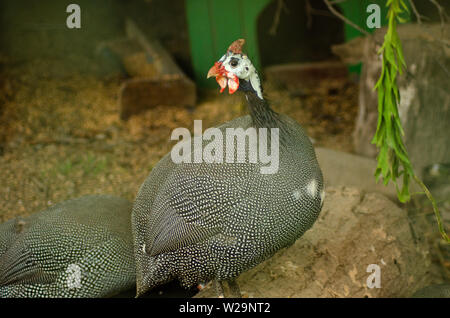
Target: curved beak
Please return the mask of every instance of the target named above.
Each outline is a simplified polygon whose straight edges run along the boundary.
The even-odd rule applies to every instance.
[[[209,70],[207,74],[207,78],[214,77],[218,77],[216,76],[222,75],[221,72],[220,68],[222,67],[222,63],[220,62],[216,62]]]
[[[235,74],[226,71],[222,64],[222,62],[216,62],[213,67],[212,66],[208,72],[207,77],[207,78],[214,77],[216,78],[216,82],[220,85],[220,89],[221,94],[227,86],[228,85],[230,95],[231,94],[232,94],[238,89],[239,85],[239,80]]]

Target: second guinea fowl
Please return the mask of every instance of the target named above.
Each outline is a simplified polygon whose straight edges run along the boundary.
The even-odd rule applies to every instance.
[[[47,209],[24,218],[17,218],[0,224],[0,298],[7,297],[108,297],[135,286],[135,267],[132,246],[130,218],[132,205],[128,200],[108,195],[89,195],[59,203]]]
[[[211,280],[217,281],[219,295],[223,290],[223,282],[228,281],[235,297],[240,295],[234,279],[240,274],[268,258],[279,250],[292,244],[310,228],[318,217],[324,198],[322,174],[311,143],[301,126],[291,118],[273,111],[263,96],[259,77],[249,58],[242,51],[243,39],[231,44],[226,54],[209,70],[208,77],[214,76],[223,90],[228,86],[229,92],[242,91],[246,96],[250,115],[238,118],[217,127],[224,135],[228,128],[246,130],[250,128],[275,128],[274,132],[268,132],[268,145],[272,139],[279,140],[279,160],[278,169],[272,173],[261,173],[262,162],[249,162],[249,153],[245,153],[245,162],[189,163],[173,163],[170,152],[156,165],[141,187],[134,204],[132,215],[132,224],[134,239],[137,282],[137,295],[141,295],[149,289],[176,278],[186,287]],[[235,154],[243,149],[233,144]],[[247,143],[244,151],[250,149]],[[266,146],[260,143],[258,147]]]

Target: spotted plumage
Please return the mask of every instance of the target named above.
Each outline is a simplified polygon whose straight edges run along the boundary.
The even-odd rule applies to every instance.
[[[133,287],[135,283],[135,269],[130,219],[132,205],[127,200],[107,195],[92,195],[62,202],[47,209],[24,218],[17,218],[0,224],[0,297],[105,297]]]
[[[213,279],[220,281],[230,280],[271,256],[280,249],[290,245],[313,225],[321,209],[323,184],[322,177],[311,142],[299,124],[289,117],[275,112],[263,98],[258,76],[248,57],[239,53],[228,52],[220,61],[222,70],[218,82],[222,87],[224,77],[230,78],[239,77],[239,89],[246,94],[250,115],[235,119],[218,127],[225,134],[226,128],[273,127],[279,128],[280,140],[278,173],[263,175],[260,171],[261,164],[247,161],[240,163],[173,163],[169,153],[156,165],[141,187],[133,206],[132,225],[134,238],[138,296],[157,285],[175,278],[186,287]],[[234,66],[222,65],[233,61]],[[230,75],[233,69],[240,70]],[[234,58],[238,59],[237,65]]]

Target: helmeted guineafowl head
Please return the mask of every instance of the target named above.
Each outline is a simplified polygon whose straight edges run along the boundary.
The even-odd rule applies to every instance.
[[[244,116],[218,126],[213,132],[217,139],[215,145],[220,155],[212,162],[206,160],[194,162],[183,161],[175,163],[170,153],[162,158],[141,186],[133,207],[132,224],[134,239],[137,282],[137,295],[141,295],[151,288],[176,278],[186,287],[211,280],[217,282],[219,294],[224,280],[232,283],[231,289],[238,295],[235,277],[271,256],[279,250],[292,244],[310,228],[317,218],[322,206],[324,196],[322,175],[311,142],[300,125],[294,120],[271,109],[264,97],[258,75],[250,60],[242,51],[243,40],[238,40],[231,45],[227,52],[209,71],[208,76],[215,76],[222,92],[228,85],[229,92],[242,91],[246,96],[250,115]],[[279,155],[273,163],[274,169],[266,170],[268,153]],[[211,148],[210,138],[202,138],[203,149]],[[243,147],[238,141],[237,136],[244,132]],[[188,157],[195,156],[195,139],[194,147]],[[228,133],[234,134],[235,139],[228,139]],[[255,143],[259,147],[251,148]],[[244,160],[227,160],[240,158]]]
[[[135,282],[135,269],[131,231],[131,212],[132,204],[127,200],[107,195],[93,195],[65,201],[25,218],[12,219],[0,225],[0,297],[103,297],[110,296],[134,287]]]

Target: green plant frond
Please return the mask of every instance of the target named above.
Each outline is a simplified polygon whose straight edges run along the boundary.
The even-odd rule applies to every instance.
[[[382,90],[378,90],[378,113],[381,114],[383,113],[383,109],[384,103],[383,104],[384,96],[384,91]],[[376,133],[377,132],[381,131],[382,117],[383,116],[378,116]],[[374,136],[377,137],[378,133]],[[373,141],[372,142],[373,144]]]
[[[400,15],[409,11],[404,0],[387,0],[386,4],[388,7],[388,29],[385,35],[383,44],[381,48],[378,52],[383,57],[381,74],[374,88],[378,93],[378,118],[376,131],[371,142],[377,146],[379,150],[375,175],[377,182],[381,179],[385,185],[392,181],[396,187],[398,199],[402,202],[406,202],[410,200],[411,196],[409,189],[411,179],[415,180],[422,188],[430,201],[432,202],[433,207],[442,237],[448,242],[450,242],[440,218],[439,211],[431,194],[423,183],[415,174],[402,138],[404,132],[402,127],[398,110],[398,106],[400,102],[400,93],[397,84],[397,78],[398,74],[402,74],[404,68],[406,68],[401,42],[396,29],[397,25],[397,21],[401,23],[405,21]],[[398,180],[402,176],[402,185],[399,187]]]
[[[397,87],[394,87],[393,91],[396,103],[399,103],[400,101],[399,91]],[[395,116],[396,118],[400,117],[398,115],[398,111],[396,107],[393,110],[394,114],[395,112]]]
[[[392,45],[387,45],[385,48],[384,52],[383,59],[386,59],[387,64],[391,67],[393,67],[397,68],[396,65],[395,57],[394,52]]]

